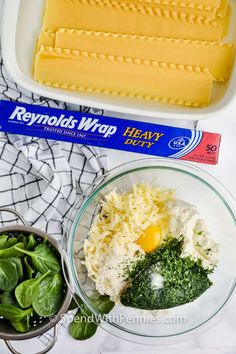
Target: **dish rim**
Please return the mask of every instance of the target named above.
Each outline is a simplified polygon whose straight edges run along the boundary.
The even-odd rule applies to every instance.
[[[170,120],[177,119],[192,121],[193,120],[200,120],[214,118],[217,116],[225,114],[230,110],[236,100],[236,93],[234,89],[234,80],[236,83],[236,58],[235,58],[233,71],[224,96],[211,107],[195,109],[187,109],[183,107],[181,108],[186,110],[186,112],[178,112],[174,105],[172,111],[167,111],[158,109],[150,108],[144,106],[141,108],[141,102],[136,109],[135,104],[135,100],[131,107],[126,106],[125,102],[117,103],[113,103],[102,97],[97,98],[92,96],[90,97],[83,97],[78,95],[78,98],[71,95],[69,91],[66,93],[60,89],[50,88],[36,83],[32,78],[30,79],[22,72],[17,61],[16,48],[16,38],[20,5],[22,0],[8,0],[3,3],[1,32],[2,38],[2,53],[6,68],[11,77],[20,85],[24,88],[38,95],[65,102],[85,106],[89,106],[93,108],[98,108],[109,111],[125,114],[131,114],[136,116],[153,118],[166,119]]]

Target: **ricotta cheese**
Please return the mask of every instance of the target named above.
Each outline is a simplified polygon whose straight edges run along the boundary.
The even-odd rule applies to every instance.
[[[200,216],[198,211],[196,207],[191,204],[181,200],[177,200],[168,203],[169,210],[171,215],[170,220],[169,230],[174,237],[178,237],[182,234],[184,238],[184,242],[182,256],[189,256],[195,260],[202,259],[202,265],[206,268],[211,268],[215,267],[218,261],[217,259],[218,253],[218,244],[214,241],[211,238],[209,231],[205,222]]]

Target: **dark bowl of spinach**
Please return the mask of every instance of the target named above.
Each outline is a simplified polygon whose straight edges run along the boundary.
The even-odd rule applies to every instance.
[[[15,213],[20,218],[24,225],[17,225],[0,228],[0,338],[6,341],[13,340],[25,340],[39,336],[56,326],[63,314],[67,313],[72,297],[70,291],[63,275],[61,264],[61,252],[60,247],[55,239],[38,229],[28,226],[18,213],[9,209],[1,210]],[[7,342],[8,347],[11,347],[11,343]],[[56,335],[56,328],[54,332]]]

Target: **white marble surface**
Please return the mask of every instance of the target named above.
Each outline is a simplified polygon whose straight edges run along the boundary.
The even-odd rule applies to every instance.
[[[133,353],[138,354],[143,354],[149,352],[149,354],[159,353],[164,354],[175,354],[179,353],[188,354],[219,354],[236,354],[236,295],[234,295],[223,314],[219,313],[216,319],[217,323],[208,328],[204,328],[201,334],[192,333],[187,340],[175,344],[156,347],[149,347],[126,342],[112,336],[101,329],[98,330],[96,336],[89,340],[84,342],[78,342],[69,337],[66,330],[61,330],[58,341],[53,350],[50,351],[51,354],[81,354],[116,353],[129,354]],[[222,134],[222,142],[219,163],[217,166],[197,165],[210,173],[220,180],[230,191],[236,199],[236,160],[235,153],[236,133],[236,108],[228,112],[227,117],[223,117],[198,123],[200,129],[214,132],[218,132]],[[145,158],[145,155],[131,154],[130,153],[107,150],[110,168],[122,163],[138,158]],[[41,349],[35,340],[25,342],[15,343],[18,350],[25,354],[32,354]],[[0,341],[0,354],[7,354],[9,353],[2,341]],[[192,125],[185,122],[178,122],[177,125],[188,126]]]

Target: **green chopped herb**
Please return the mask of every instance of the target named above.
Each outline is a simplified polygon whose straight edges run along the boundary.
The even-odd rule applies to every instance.
[[[127,276],[131,281],[130,285],[123,292],[121,296],[121,303],[126,306],[142,309],[150,310],[165,309],[175,307],[193,301],[206,291],[212,284],[208,276],[211,270],[203,268],[201,261],[195,261],[188,257],[181,257],[183,245],[183,237],[176,239],[169,239],[164,243],[158,249],[147,255],[141,260],[134,264],[127,272]],[[157,289],[151,280],[156,271],[163,279],[163,287]]]

